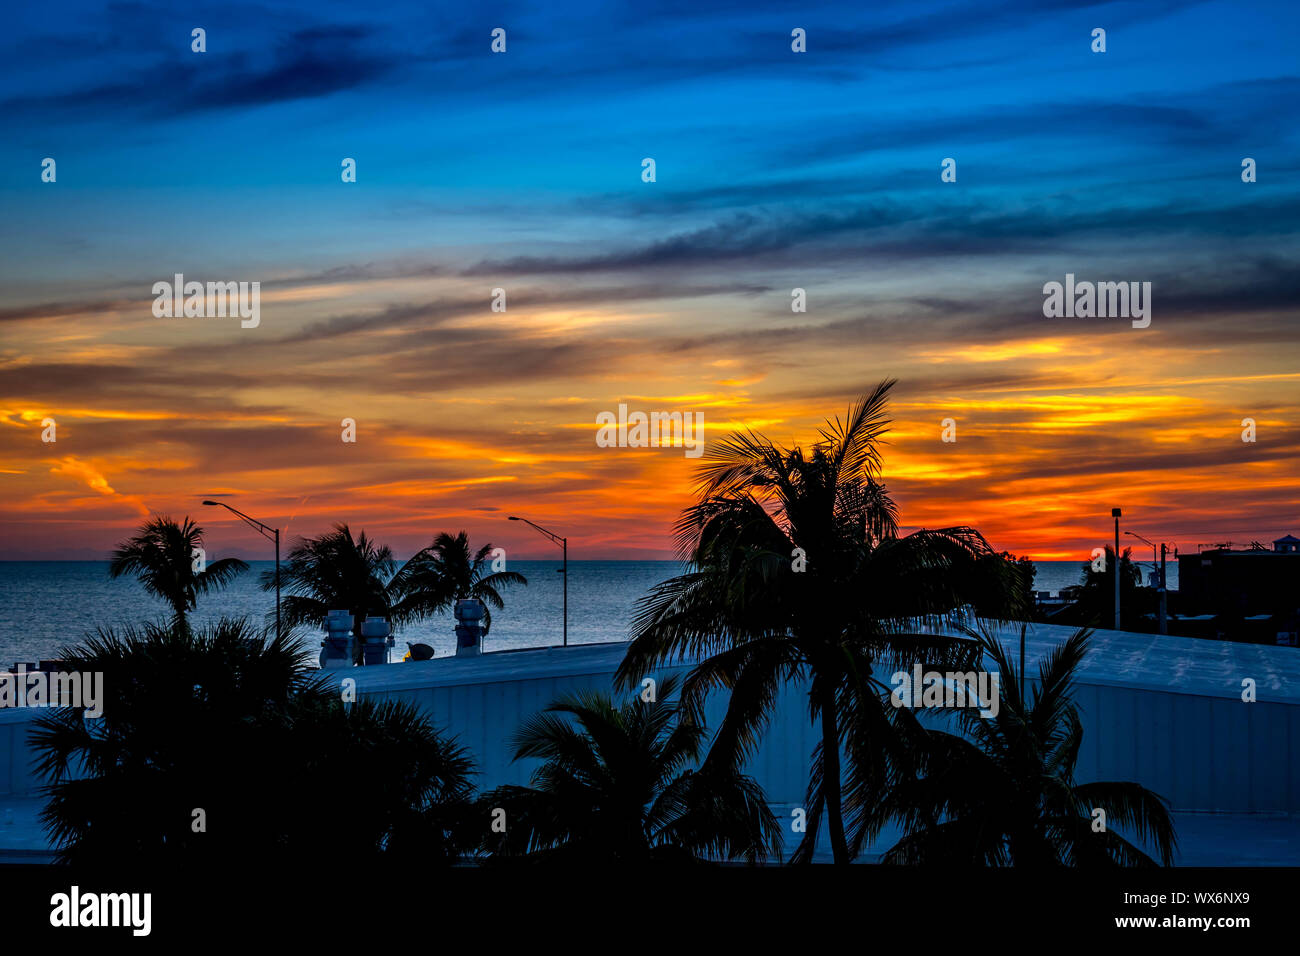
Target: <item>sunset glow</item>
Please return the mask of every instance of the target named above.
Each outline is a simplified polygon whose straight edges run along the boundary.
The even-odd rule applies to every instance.
[[[121,8],[85,16],[85,31],[124,38],[117,47],[92,44],[41,83],[42,66],[23,64],[28,87],[8,100],[14,135],[0,148],[8,222],[0,304],[0,558],[100,558],[149,512],[196,515],[219,554],[265,558],[264,543],[231,516],[199,505],[216,494],[296,537],[345,521],[409,555],[439,531],[464,529],[519,556],[550,557],[549,544],[505,517],[519,513],[568,534],[571,559],[672,557],[671,525],[691,497],[697,464],[677,448],[597,448],[596,415],[619,408],[703,413],[707,442],[743,426],[799,444],[881,378],[898,378],[883,476],[908,528],[973,524],[997,547],[1044,560],[1082,560],[1110,535],[1109,509],[1121,505],[1134,530],[1183,546],[1300,533],[1297,216],[1300,202],[1277,114],[1298,92],[1288,33],[1215,4],[1117,19],[1125,39],[1100,67],[1083,39],[1064,60],[1037,40],[1062,24],[964,22],[960,35],[937,7],[883,22],[855,7],[836,14],[837,31],[862,34],[800,71],[779,55],[790,24],[770,16],[773,54],[754,57],[762,32],[703,17],[684,34],[652,19],[629,25],[615,45],[585,43],[582,25],[518,16],[522,39],[509,55],[511,98],[499,99],[499,63],[456,53],[434,32],[431,52],[409,56],[404,37],[429,32],[418,8],[371,29],[327,20],[239,41],[267,79],[256,102],[241,102],[236,63],[214,52],[193,78],[183,47],[171,55],[192,95],[178,111],[156,65],[159,23]],[[1042,285],[1067,274],[1153,283],[1153,323],[1141,330],[1120,318],[1044,318]],[[226,318],[154,318],[150,284],[180,272],[201,280],[260,280],[262,319],[257,329]],[[274,90],[277,63],[301,56],[332,64],[320,90]],[[1211,29],[1225,52],[1194,78],[1161,36],[1199,37]],[[98,108],[112,83],[129,88],[109,122]],[[39,182],[39,159],[59,158],[58,183]],[[939,161],[957,156],[959,181],[940,184]],[[339,182],[339,159],[356,156],[358,182]],[[1259,160],[1259,182],[1240,181],[1241,156]],[[640,181],[641,157],[657,158],[657,182]],[[791,312],[792,289],[806,289],[807,312]],[[495,288],[507,292],[507,311],[491,311]],[[356,443],[339,438],[347,418],[356,421]],[[956,442],[940,440],[946,418],[956,421]],[[212,144],[256,143],[232,155]],[[1249,82],[1252,98],[1226,95]]]

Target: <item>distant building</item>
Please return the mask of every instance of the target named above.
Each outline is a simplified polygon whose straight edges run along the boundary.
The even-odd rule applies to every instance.
[[[1300,552],[1300,539],[1292,535],[1288,534],[1282,538],[1276,539],[1273,543],[1275,553],[1296,553]]]
[[[1264,631],[1276,632],[1277,643],[1294,643],[1295,619],[1300,610],[1300,538],[1288,535],[1274,541],[1272,551],[1259,547],[1247,550],[1219,548],[1179,556],[1179,608],[1184,615],[1216,615],[1222,625],[1228,622],[1244,623],[1253,618],[1259,626],[1247,629],[1260,632],[1259,640]]]

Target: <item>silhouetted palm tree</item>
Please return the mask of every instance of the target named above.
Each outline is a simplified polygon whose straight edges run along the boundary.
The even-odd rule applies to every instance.
[[[625,688],[658,665],[682,659],[698,660],[683,687],[683,703],[697,711],[710,690],[729,689],[729,705],[704,769],[724,761],[740,767],[754,750],[782,686],[789,680],[807,680],[811,713],[822,731],[810,774],[807,833],[794,860],[811,860],[823,809],[827,815],[835,861],[850,860],[842,809],[844,787],[861,807],[885,783],[888,721],[872,669],[878,660],[908,667],[913,660],[959,663],[971,655],[973,642],[923,633],[962,617],[961,607],[978,599],[987,614],[1006,604],[1005,617],[1015,611],[1017,574],[1004,560],[990,573],[991,549],[979,533],[964,526],[899,535],[896,508],[879,479],[879,443],[889,424],[884,411],[893,381],[886,381],[850,408],[845,419],[828,423],[811,449],[785,448],[754,432],[735,435],[710,447],[699,483],[700,501],[685,511],[677,526],[680,553],[689,571],[661,584],[642,600],[618,679]],[[846,774],[841,765],[842,743],[851,755]]]
[[[209,563],[199,560],[205,531],[187,516],[179,525],[168,516],[155,516],[142,525],[135,535],[119,545],[111,557],[109,572],[113,579],[133,574],[148,592],[168,602],[177,625],[188,626],[186,613],[196,608],[197,596],[226,587],[240,572],[248,570],[248,564],[239,559],[227,558]]]
[[[282,613],[286,628],[302,625],[319,626],[331,609],[346,609],[353,617],[353,658],[359,664],[363,653],[361,626],[367,616],[390,618],[392,602],[388,587],[396,562],[389,547],[377,545],[362,532],[354,539],[347,524],[343,523],[317,538],[300,538],[287,557],[287,564],[281,569],[282,591]],[[261,577],[261,589],[269,591],[275,588],[274,571],[264,571]]]
[[[55,711],[37,721],[31,736],[49,800],[41,817],[63,861],[118,867],[124,862],[248,865],[248,861],[361,860],[379,852],[416,854],[425,861],[452,860],[472,843],[461,828],[470,806],[472,764],[463,749],[438,734],[410,704],[359,701],[345,707],[337,690],[307,670],[307,655],[289,639],[254,630],[247,622],[225,620],[196,631],[155,626],[100,633],[61,653],[68,670],[103,673],[102,717],[87,720],[79,707]]]
[[[416,554],[404,565],[391,582],[390,589],[398,598],[392,611],[399,620],[417,620],[453,607],[457,600],[474,598],[485,605],[484,634],[490,629],[492,608],[500,609],[505,605],[498,589],[515,584],[528,585],[523,574],[507,570],[493,571],[490,560],[493,547],[489,542],[472,555],[466,531],[456,534],[440,533],[429,546]]]
[[[606,692],[565,696],[526,722],[514,736],[515,759],[540,758],[545,762],[532,774],[532,787],[502,786],[479,800],[484,819],[497,808],[505,811],[505,833],[491,837],[487,845],[498,855],[575,862],[623,862],[714,859],[741,859],[757,863],[780,853],[780,831],[757,782],[723,764],[707,772],[691,769],[699,759],[706,730],[669,699],[676,691],[677,679],[670,677],[659,683],[656,702],[648,702],[639,695],[617,707]]]
[[[931,864],[1048,866],[1155,865],[1151,856],[1112,829],[1119,824],[1142,842],[1154,844],[1164,865],[1171,865],[1177,841],[1164,800],[1135,782],[1075,782],[1074,773],[1083,734],[1076,707],[1071,698],[1074,672],[1087,650],[1089,631],[1079,630],[1045,657],[1039,668],[1039,679],[1025,699],[1020,692],[1021,678],[1009,653],[985,631],[980,640],[999,672],[1001,696],[996,716],[981,717],[977,708],[962,709],[957,717],[963,736],[908,721],[905,735],[913,760],[913,773],[900,780],[873,812],[876,820],[895,818],[904,825],[905,835],[885,856],[886,862]]]
[[[1114,628],[1114,597],[1115,555],[1112,546],[1105,546],[1102,564],[1103,570],[1094,570],[1090,561],[1081,565],[1081,587],[1074,602],[1061,609],[1050,618],[1051,622],[1072,626]],[[1121,623],[1124,630],[1151,630],[1155,626],[1143,616],[1155,611],[1157,603],[1154,590],[1142,587],[1140,565],[1133,561],[1131,549],[1126,548],[1121,551],[1119,567],[1121,591]]]

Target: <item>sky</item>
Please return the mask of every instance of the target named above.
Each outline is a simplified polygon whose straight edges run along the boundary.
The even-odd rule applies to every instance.
[[[296,538],[344,521],[409,555],[441,531],[464,529],[522,559],[554,556],[550,542],[506,516],[517,513],[569,537],[570,558],[671,558],[673,521],[692,500],[697,461],[678,448],[598,447],[596,416],[619,409],[703,414],[707,442],[748,427],[788,445],[816,440],[818,426],[884,378],[897,378],[883,474],[907,529],[972,524],[997,548],[1043,560],[1083,560],[1112,534],[1110,508],[1123,507],[1126,528],[1183,547],[1300,534],[1300,200],[1298,7],[1293,3],[609,3],[359,4],[315,1],[302,4],[38,3],[7,10],[0,57],[0,559],[99,559],[152,512],[201,519],[211,556],[268,557],[263,540],[202,498],[218,497]],[[260,320],[155,316],[153,284],[181,273],[187,280],[260,282]],[[1151,282],[1151,320],[1043,315],[1045,282]],[[193,28],[205,29],[206,52],[192,51]],[[496,27],[506,30],[505,53],[490,50]],[[806,53],[791,50],[794,29],[806,31]],[[1093,52],[1093,29],[1106,30],[1106,52]],[[343,159],[356,160],[356,182],[343,182]],[[804,289],[806,312],[792,311],[792,289]],[[1256,161],[1256,182],[1242,182],[1245,157]],[[55,159],[55,182],[42,181],[43,159]]]

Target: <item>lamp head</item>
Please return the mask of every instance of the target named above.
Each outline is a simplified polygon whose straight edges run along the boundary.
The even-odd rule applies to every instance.
[[[215,501],[209,500],[205,500],[201,503],[206,506],[220,506],[220,503]]]
[[[519,520],[521,519],[516,516],[510,516],[509,515],[508,520],[513,521]]]

